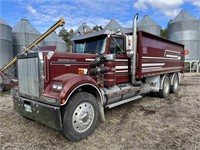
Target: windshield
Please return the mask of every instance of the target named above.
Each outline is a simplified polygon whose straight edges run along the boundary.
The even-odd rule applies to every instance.
[[[104,53],[105,51],[105,46],[106,36],[97,36],[99,37],[95,37],[88,39],[77,41],[74,42],[73,51],[75,53],[91,53],[89,54]]]

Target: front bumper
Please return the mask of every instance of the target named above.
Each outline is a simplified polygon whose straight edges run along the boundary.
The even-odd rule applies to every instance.
[[[13,100],[14,110],[21,114],[21,115],[39,122],[51,127],[58,130],[62,130],[62,125],[61,112],[60,107],[58,107],[42,103],[36,101],[21,97],[17,96],[13,96]]]

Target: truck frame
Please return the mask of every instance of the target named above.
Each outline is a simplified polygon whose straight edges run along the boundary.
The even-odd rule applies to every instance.
[[[23,116],[35,120],[60,131],[68,139],[72,141],[78,141],[92,134],[97,126],[98,120],[105,121],[104,109],[108,109],[139,99],[144,95],[152,92],[157,93],[159,97],[165,98],[171,93],[177,92],[180,79],[180,75],[183,71],[184,65],[184,46],[180,44],[170,41],[142,31],[137,32],[137,21],[138,15],[136,14],[133,20],[133,27],[132,31],[116,31],[102,30],[88,34],[76,36],[72,39],[73,43],[73,53],[59,53],[52,51],[45,51],[33,52],[19,55],[17,59],[18,75],[18,84],[12,90],[14,109]]]

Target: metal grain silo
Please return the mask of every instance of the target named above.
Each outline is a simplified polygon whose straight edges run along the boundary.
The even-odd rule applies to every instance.
[[[21,21],[16,24],[13,28],[12,32],[13,38],[13,47],[14,55],[16,55],[23,50],[24,50],[24,47],[26,47],[32,43],[34,41],[41,35],[39,31],[31,25],[29,21],[25,19],[21,19]],[[43,41],[39,43],[38,46],[42,46],[43,45]]]
[[[85,23],[81,23],[83,24],[79,26],[75,31],[73,36],[74,36],[78,35],[83,34],[88,31],[89,31],[93,30]]]
[[[11,60],[12,60],[13,56],[13,52],[12,37],[12,29],[0,16],[0,68],[1,68]],[[10,69],[6,70],[6,73],[10,73],[11,69],[12,71],[12,66]]]
[[[161,27],[155,22],[147,15],[146,15],[139,21],[137,27],[138,25],[138,31],[144,31],[155,35],[160,36],[161,32]]]
[[[113,30],[113,31],[124,28],[114,19],[111,19],[109,23],[108,21],[108,24],[103,28],[106,29]]]
[[[182,10],[175,18],[168,23],[168,29],[169,39],[174,41],[177,42],[184,44],[186,50],[189,50],[189,55],[186,55],[185,58],[187,60],[200,60],[200,21],[184,10]]]
[[[67,52],[66,43],[63,39],[56,34],[56,32],[52,32],[51,34],[44,39],[44,46],[56,46],[57,47],[56,50],[58,52]]]

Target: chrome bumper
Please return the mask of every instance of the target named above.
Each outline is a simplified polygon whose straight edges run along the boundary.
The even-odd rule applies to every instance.
[[[45,104],[28,99],[17,96],[13,96],[13,102],[14,110],[16,111],[23,116],[24,116],[33,120],[37,121],[55,129],[60,130],[62,130],[62,123],[61,112],[60,107],[53,106],[46,104]]]

